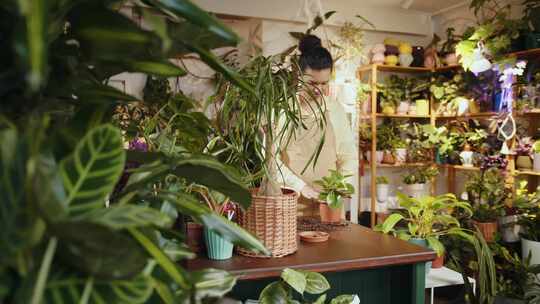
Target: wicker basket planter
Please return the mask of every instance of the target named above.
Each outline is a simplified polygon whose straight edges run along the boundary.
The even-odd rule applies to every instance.
[[[297,251],[297,206],[298,194],[294,191],[290,189],[282,189],[284,195],[280,196],[261,196],[254,194],[257,191],[252,191],[252,203],[248,210],[239,212],[239,224],[245,229],[261,240],[261,241],[271,253],[271,257],[283,257]],[[252,257],[268,257],[239,247],[237,251],[239,254]]]

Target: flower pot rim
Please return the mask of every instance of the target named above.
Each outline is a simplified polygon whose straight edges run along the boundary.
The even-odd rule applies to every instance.
[[[289,187],[281,187],[282,193],[282,195],[277,196],[259,195],[258,193],[260,188],[258,187],[256,188],[250,188],[249,190],[252,196],[254,196],[262,198],[273,198],[285,196],[294,196],[298,197],[299,195],[300,194],[293,189]]]

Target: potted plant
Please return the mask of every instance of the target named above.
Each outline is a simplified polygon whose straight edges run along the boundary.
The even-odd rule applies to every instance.
[[[431,146],[435,147],[435,160],[437,164],[445,164],[449,156],[454,150],[454,146],[456,142],[456,138],[455,134],[449,134],[448,129],[444,126],[439,127],[435,127],[431,125],[424,125],[424,132],[427,137],[427,141]]]
[[[330,174],[320,180],[313,182],[321,188],[319,199],[319,207],[321,219],[321,222],[326,223],[337,223],[341,222],[343,211],[343,205],[347,199],[348,201],[354,192],[354,186],[345,180],[351,175],[344,175],[336,170],[330,170]]]
[[[377,201],[381,203],[385,203],[388,199],[390,186],[389,188],[389,181],[387,177],[383,176],[378,176],[376,179],[376,191]]]
[[[539,140],[535,141],[535,142],[533,146],[533,153],[534,151],[533,158],[533,170],[536,172],[540,172],[540,142]]]
[[[395,152],[396,159],[396,163],[399,164],[405,163],[407,160],[407,142],[401,138],[396,138],[393,143],[392,145]]]
[[[383,153],[382,162],[389,164],[394,164],[395,160],[393,148],[393,144],[397,137],[397,131],[395,125],[390,122],[386,121],[377,126],[377,151],[382,151]]]
[[[417,198],[426,195],[426,190],[425,186],[433,177],[437,176],[439,172],[436,167],[431,167],[427,167],[419,168],[414,169],[407,174],[403,178],[403,182],[407,187],[407,193],[411,196]]]
[[[472,215],[471,207],[468,203],[459,201],[453,194],[445,194],[437,196],[426,196],[419,198],[411,198],[398,192],[398,201],[400,206],[404,208],[404,212],[393,213],[385,220],[383,224],[376,227],[376,230],[386,233],[390,233],[399,238],[421,246],[431,248],[436,252],[438,257],[442,258],[444,254],[444,245],[440,242],[439,238],[443,236],[452,234],[459,235],[465,234],[463,230],[460,226],[459,220],[450,214],[449,210],[461,209],[468,216]],[[426,273],[431,267],[431,262],[427,262]],[[442,262],[438,261],[439,265],[442,266]],[[400,221],[404,224],[399,226]]]
[[[474,150],[478,151],[480,147],[483,143],[487,137],[487,131],[478,128],[471,131],[466,131],[462,136],[463,149],[460,155],[461,161],[463,166],[472,167],[474,158]]]
[[[239,223],[263,242],[272,253],[272,257],[281,257],[297,251],[296,228],[297,201],[299,195],[294,190],[281,187],[278,154],[285,149],[295,134],[305,127],[305,120],[309,118],[311,124],[324,130],[326,126],[324,117],[325,105],[317,100],[313,87],[299,79],[300,69],[294,60],[285,64],[280,56],[270,57],[259,56],[254,58],[238,72],[245,81],[258,89],[256,94],[240,89],[229,82],[222,82],[217,91],[216,99],[221,103],[216,121],[216,128],[219,133],[219,142],[224,145],[220,157],[238,168],[242,168],[252,187],[252,203],[249,209],[239,214]],[[238,247],[238,252],[244,255],[259,257],[263,256]],[[316,150],[305,168],[317,160]],[[283,210],[283,216],[276,216],[276,209]],[[325,133],[321,132],[321,143]],[[261,218],[266,222],[260,224]]]
[[[501,170],[497,168],[489,168],[469,175],[465,187],[468,199],[474,209],[473,216],[473,223],[482,233],[486,241],[490,242],[494,241],[498,226],[498,219],[503,213],[504,203],[511,195],[511,191],[506,187],[504,177]]]
[[[381,83],[377,84],[378,96],[379,101],[379,105],[381,109],[381,113],[389,115],[395,114],[400,101],[402,100],[404,92],[399,86],[401,81],[399,77],[395,75],[391,75],[385,83]]]
[[[356,98],[360,106],[361,112],[361,114],[369,114],[371,111],[371,85],[367,83],[364,83],[360,82],[357,86],[357,94]]]
[[[455,28],[450,27],[446,29],[447,40],[443,44],[440,51],[440,55],[444,58],[444,63],[449,66],[450,65],[454,65],[458,63],[458,59],[455,52],[455,48],[458,42],[460,41],[459,36],[455,34]]]
[[[516,156],[516,167],[519,169],[533,169],[533,163],[531,158],[533,145],[532,138],[530,137],[523,137],[518,139],[517,146],[515,150]]]
[[[519,215],[518,223],[521,227],[520,234],[521,238],[522,256],[524,260],[530,258],[531,264],[540,264],[540,189],[530,193],[525,188],[521,188],[514,202],[514,204],[519,211],[520,217]]]

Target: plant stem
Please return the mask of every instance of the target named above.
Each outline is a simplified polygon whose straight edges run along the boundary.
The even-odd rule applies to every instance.
[[[33,304],[39,304],[41,303],[50,269],[57,246],[58,241],[56,237],[49,238],[49,240],[40,268],[30,303]]]
[[[86,282],[85,285],[82,296],[79,302],[79,304],[87,304],[89,301],[93,287],[94,280],[93,277],[89,277]]]

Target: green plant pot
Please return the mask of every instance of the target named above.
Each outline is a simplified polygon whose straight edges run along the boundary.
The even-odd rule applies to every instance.
[[[408,242],[413,244],[427,248],[430,248],[428,244],[427,240],[418,238],[410,238]],[[426,262],[426,268],[425,266],[426,276],[428,275],[432,267],[432,261],[428,262]]]
[[[417,100],[416,101],[416,115],[425,116],[429,115],[429,101],[425,99],[419,99]]]
[[[214,260],[223,260],[232,258],[233,248],[233,244],[212,230],[205,228],[204,232],[205,240],[207,251],[208,258]]]

